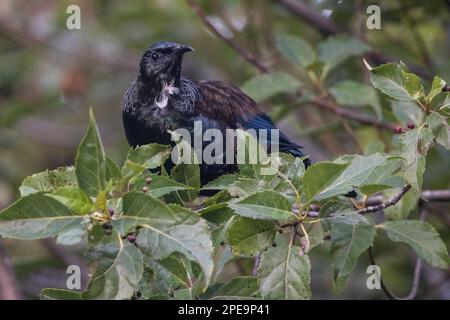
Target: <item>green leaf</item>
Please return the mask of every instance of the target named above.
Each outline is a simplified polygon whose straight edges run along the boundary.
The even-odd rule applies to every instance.
[[[309,43],[299,37],[286,34],[279,33],[275,35],[276,39],[276,44],[279,51],[289,60],[293,63],[302,67],[306,68],[310,65],[315,62],[316,58],[316,54],[314,50]]]
[[[105,188],[106,174],[106,161],[105,154],[92,109],[90,109],[90,116],[88,129],[78,148],[76,158],[75,160],[76,174],[79,187],[85,191],[90,196],[94,197]]]
[[[134,192],[126,194],[123,198],[123,215],[112,222],[113,226],[123,234],[127,233],[133,228],[139,226],[137,241],[138,247],[149,253],[155,259],[162,259],[168,256],[174,252],[179,252],[185,255],[190,259],[197,261],[205,272],[207,283],[212,275],[213,265],[212,255],[213,249],[210,232],[207,223],[194,212],[176,205],[167,205],[157,199],[145,194]]]
[[[428,123],[429,127],[433,133],[435,139],[437,143],[438,143],[444,147],[448,150],[450,150],[450,126],[447,118],[434,111],[430,111],[432,112],[427,116],[426,121]]]
[[[254,77],[248,81],[242,86],[242,90],[251,97],[257,102],[261,102],[278,94],[283,93],[290,93],[294,92],[298,89],[300,85],[299,81],[288,74],[284,73],[272,73],[270,74],[266,74],[258,75]]]
[[[108,181],[118,179],[122,177],[121,171],[117,164],[109,157],[107,156],[105,156],[106,164],[106,170],[105,175],[106,181]]]
[[[340,173],[338,177],[327,183],[315,197],[315,200],[321,200],[335,196],[345,194],[351,191],[354,187],[358,187],[362,185],[366,185],[377,178],[380,174],[380,168],[385,168],[389,165],[387,156],[378,153],[367,156],[358,155],[354,157],[349,165]],[[303,184],[306,184],[306,178]],[[309,169],[307,171],[308,174]]]
[[[311,266],[307,255],[300,255],[300,248],[284,241],[278,241],[276,247],[271,247],[261,255],[260,264],[258,270],[258,277],[261,294],[264,299],[281,299],[285,300],[302,299],[308,299],[311,297],[310,280],[310,272]]]
[[[448,267],[449,259],[446,247],[440,238],[438,233],[429,223],[416,220],[404,220],[402,221],[388,221],[382,224],[381,228],[386,231],[387,236],[393,241],[405,243],[411,247],[415,251],[417,255],[431,265],[435,267],[444,269]]]
[[[171,178],[177,182],[183,184],[192,188],[191,190],[177,191],[177,193],[183,201],[190,202],[194,201],[197,197],[201,185],[200,180],[200,169],[199,165],[195,164],[186,164],[182,163],[174,166],[171,172]]]
[[[235,182],[239,180],[239,175],[235,174],[225,174],[209,182],[201,188],[203,189],[201,190],[227,190],[231,184],[232,185]]]
[[[327,186],[333,181],[344,171],[348,164],[341,164],[329,162],[322,162],[311,165],[306,171],[304,175],[303,182],[303,194],[305,198],[306,203],[310,202],[316,197],[324,191]]]
[[[143,256],[139,249],[133,244],[125,240],[123,240],[118,232],[113,231],[112,235],[105,235],[97,240],[90,248],[90,257],[96,257],[97,265],[94,273],[86,291],[82,293],[82,299],[113,299],[117,300],[130,299],[133,295],[143,274]]]
[[[257,278],[245,276],[246,277],[238,277],[233,279],[227,284],[220,288],[217,293],[214,297],[210,298],[210,300],[250,300],[259,298],[259,289],[258,285]]]
[[[147,145],[139,146],[130,150],[128,154],[127,159],[122,169],[122,174],[125,176],[132,176],[137,174],[147,169],[153,169],[161,166],[167,160],[170,155],[170,147],[166,145],[154,144],[149,144]]]
[[[405,126],[411,122],[418,126],[422,124],[425,114],[423,110],[419,107],[418,107],[416,103],[412,101],[397,101],[395,100],[391,102],[391,107],[392,111],[398,120]]]
[[[332,218],[331,237],[331,253],[333,256],[334,278],[335,288],[338,292],[342,290],[357,261],[358,257],[372,245],[375,234],[375,228],[369,221],[362,216],[356,213],[348,213],[350,214],[337,216]]]
[[[363,84],[350,80],[345,80],[335,84],[330,89],[330,91],[336,100],[337,104],[344,105],[354,107],[361,107],[368,106],[372,107],[379,120],[383,119],[382,118],[382,111],[380,103],[377,95],[374,89],[367,85]]]
[[[5,237],[12,238],[22,239],[26,240],[48,238],[56,235],[65,229],[73,226],[83,224],[84,217],[76,214],[58,201],[41,193],[36,193],[24,197],[20,199],[7,208],[0,212],[0,235]]]
[[[148,188],[148,194],[156,198],[163,197],[161,196],[177,191],[187,190],[194,189],[183,184],[170,179],[166,176],[162,176],[155,174],[151,174],[146,172],[133,179],[132,183],[134,190],[141,190],[144,186]],[[146,180],[147,178],[151,178],[151,183],[147,183]]]
[[[334,68],[346,60],[351,57],[358,56],[365,52],[369,51],[370,49],[366,44],[355,38],[342,35],[332,36],[329,37],[318,45],[318,55],[320,60],[325,63],[327,69],[330,70]]]
[[[395,205],[384,209],[384,213],[387,220],[403,220],[407,218],[412,212],[416,210],[419,198],[417,194],[412,190],[404,195]],[[387,198],[391,198],[398,194],[401,188],[398,188],[387,191],[384,193]]]
[[[75,171],[75,167],[62,167],[57,169],[49,171],[49,170],[42,172],[34,174],[24,179],[20,188],[19,189],[22,197],[41,191],[46,192],[51,192],[56,190],[61,187],[78,187]]]
[[[429,128],[423,126],[409,131],[401,135],[400,139],[401,147],[401,155],[405,160],[403,166],[403,171],[404,177],[412,187],[415,192],[420,195],[423,181],[423,175],[425,170],[426,156],[429,149],[433,141],[433,134],[430,128]]]
[[[173,291],[181,289],[186,289],[187,297],[189,299],[195,299],[200,292],[203,285],[201,285],[201,269],[199,265],[182,254],[178,253],[174,253],[166,258],[158,261],[152,260],[148,262],[149,266],[153,271],[153,276],[151,284],[155,291],[155,294],[160,293],[164,293],[171,294]]]
[[[256,193],[236,203],[230,203],[229,207],[239,215],[249,218],[267,220],[285,220],[294,217],[294,215],[291,211],[292,207],[288,199],[274,191],[265,191]]]
[[[435,97],[442,92],[442,88],[446,85],[446,82],[438,76],[435,76],[432,82],[432,86],[429,93],[428,94],[425,99],[430,104],[433,99]]]
[[[405,71],[405,68],[398,64],[387,63],[371,69],[371,81],[373,86],[392,98],[403,101],[407,101],[416,100],[423,96],[423,88],[420,81],[420,78],[413,74]]]
[[[88,214],[94,210],[94,206],[92,201],[86,193],[81,189],[73,187],[63,187],[47,195],[58,201],[71,210],[76,213],[82,215]]]
[[[39,294],[39,298],[42,300],[81,300],[81,293],[77,291],[74,291],[62,289],[44,288],[46,289],[42,289],[41,293]]]
[[[233,254],[238,255],[243,254],[252,256],[268,248],[275,239],[276,231],[274,223],[262,220],[257,220],[241,217],[235,219],[228,232],[228,239],[232,248]]]

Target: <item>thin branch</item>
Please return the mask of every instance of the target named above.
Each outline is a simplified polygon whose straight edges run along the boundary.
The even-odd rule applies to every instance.
[[[336,104],[327,100],[321,99],[315,99],[310,102],[314,105],[321,108],[332,112],[344,118],[351,120],[356,121],[360,123],[374,126],[378,128],[388,130],[392,132],[395,130],[395,126],[389,123],[385,123],[371,117],[366,116],[362,114],[343,108]]]
[[[20,290],[8,255],[5,248],[0,241],[0,300],[19,300],[23,297]]]
[[[194,0],[186,0],[187,3],[197,15],[202,20],[204,25],[214,34],[225,43],[234,50],[246,60],[257,68],[262,72],[265,73],[269,72],[269,69],[258,59],[251,53],[245,49],[229,38],[225,37],[209,20],[207,14],[199,4]]]
[[[411,189],[411,185],[407,184],[409,185],[404,186],[399,193],[387,201],[378,205],[372,206],[368,206],[362,209],[358,210],[359,215],[360,214],[365,214],[367,213],[380,211],[385,209],[395,204],[400,201],[401,198]]]
[[[261,255],[259,252],[258,255],[257,253],[255,257],[254,266],[252,272],[252,276],[255,277],[257,276],[257,272],[259,267]]]

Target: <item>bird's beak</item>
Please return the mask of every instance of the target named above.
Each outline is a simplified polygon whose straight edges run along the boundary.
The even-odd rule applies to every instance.
[[[195,51],[193,48],[187,45],[178,45],[177,48],[176,46],[172,52],[172,55],[181,55],[185,53]]]

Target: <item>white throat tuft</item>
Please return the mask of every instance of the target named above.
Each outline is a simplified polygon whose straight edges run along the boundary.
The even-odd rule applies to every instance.
[[[174,80],[172,80],[168,85],[165,81],[161,91],[155,99],[155,103],[158,108],[162,109],[166,107],[168,103],[169,96],[174,94],[178,94],[180,89],[174,86]]]

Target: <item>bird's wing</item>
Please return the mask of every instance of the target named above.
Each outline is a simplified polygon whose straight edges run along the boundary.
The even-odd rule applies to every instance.
[[[259,129],[264,129],[268,130],[267,137],[268,146],[274,143],[271,138],[270,129],[279,129],[268,116],[260,110],[256,102],[237,87],[227,83],[219,81],[201,81],[197,83],[202,97],[196,104],[195,109],[209,119],[213,119],[219,121],[225,121],[230,128],[241,128],[245,130],[252,129],[256,130],[257,135],[259,135]],[[279,131],[279,151],[292,154],[293,155],[299,157],[304,155],[300,146],[290,141],[286,135]]]

